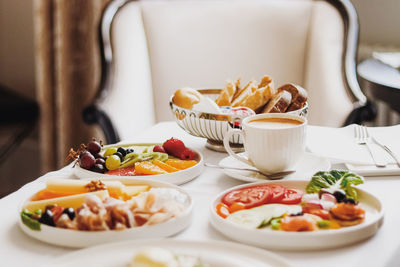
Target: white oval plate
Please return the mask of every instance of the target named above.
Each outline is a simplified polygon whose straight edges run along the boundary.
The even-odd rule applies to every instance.
[[[93,266],[107,266],[124,267],[128,266],[134,255],[141,247],[146,247],[153,246],[167,249],[177,254],[195,256],[200,257],[203,263],[208,264],[212,267],[222,266],[239,267],[245,266],[260,267],[288,267],[290,266],[284,259],[277,255],[267,251],[260,249],[230,242],[214,241],[188,241],[180,240],[162,239],[160,240],[139,240],[122,242],[93,247],[66,254],[58,258],[46,266],[58,267]]]
[[[170,184],[157,181],[147,180],[131,179],[124,184],[135,185],[146,184],[155,187],[174,188],[187,196],[187,203],[185,203],[185,210],[178,216],[160,224],[130,228],[125,230],[93,231],[82,231],[59,228],[41,224],[41,231],[35,231],[23,224],[21,218],[18,219],[19,225],[23,232],[35,239],[48,243],[61,246],[79,248],[91,246],[118,241],[125,240],[147,238],[160,238],[173,235],[181,231],[190,225],[192,215],[193,203],[190,195],[181,188],[177,186]],[[18,214],[22,209],[24,203],[21,203]]]
[[[331,166],[330,162],[326,159],[315,155],[310,153],[304,153],[304,155],[299,161],[293,169],[297,171],[284,177],[288,180],[295,179],[298,177],[306,177],[311,176],[318,171],[328,171]],[[241,170],[223,169],[224,173],[232,178],[243,181],[248,182],[258,182],[261,180],[266,180],[267,178],[263,175],[256,172]],[[219,162],[219,166],[224,167],[249,168],[257,169],[240,161],[230,156],[224,158]]]
[[[156,175],[138,176],[122,176],[102,174],[87,170],[82,168],[77,163],[73,168],[72,166],[74,175],[81,179],[93,179],[93,178],[105,180],[118,180],[141,179],[146,179],[147,177],[152,180],[157,180],[162,182],[166,182],[178,185],[188,182],[200,175],[203,170],[204,166],[204,159],[202,154],[196,149],[190,148],[192,150],[197,153],[198,157],[196,160],[199,162],[194,166],[187,169],[171,173],[165,174]],[[161,145],[158,143],[137,143],[133,144],[121,144],[121,146],[140,146]],[[103,147],[102,152],[106,149],[111,146],[117,146],[115,145],[108,145]]]
[[[318,250],[337,247],[354,243],[365,239],[375,234],[380,227],[383,221],[383,208],[381,202],[371,194],[363,190],[357,188],[360,203],[366,211],[365,221],[360,224],[353,226],[338,229],[322,230],[311,232],[294,232],[276,231],[269,229],[248,229],[241,227],[222,218],[216,213],[215,208],[225,194],[230,191],[240,188],[249,186],[249,183],[231,188],[221,193],[213,202],[211,206],[211,223],[216,229],[229,238],[243,243],[269,249],[280,250]],[[309,181],[303,180],[291,181],[268,181],[251,184],[276,184],[291,188],[304,190]]]

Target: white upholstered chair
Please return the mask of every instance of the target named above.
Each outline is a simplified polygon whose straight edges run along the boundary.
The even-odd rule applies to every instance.
[[[207,88],[223,88],[225,80],[240,77],[244,80],[259,79],[265,74],[272,76],[276,87],[289,82],[301,85],[309,92],[309,124],[338,127],[346,123],[372,119],[374,113],[357,83],[355,66],[358,32],[357,16],[349,0],[287,0],[193,1],[189,0],[169,1],[147,1],[113,0],[104,12],[100,28],[103,63],[103,80],[97,97],[84,112],[84,120],[89,123],[99,123],[105,132],[108,143],[123,139],[142,129],[160,121],[173,119],[168,103],[170,95],[179,87]]]

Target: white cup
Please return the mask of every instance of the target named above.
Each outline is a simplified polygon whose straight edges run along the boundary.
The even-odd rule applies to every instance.
[[[307,120],[303,117],[296,115],[281,113],[266,113],[245,118],[242,122],[242,130],[238,129],[231,129],[224,137],[224,146],[229,155],[242,162],[255,167],[261,171],[268,173],[274,173],[292,169],[302,156],[305,150],[305,140]],[[268,128],[257,126],[251,122],[267,118],[276,118],[291,119],[300,122],[300,124],[288,124],[284,126],[275,128],[274,127]],[[244,148],[247,153],[248,158],[234,153],[230,146],[229,140],[234,133],[243,134]]]

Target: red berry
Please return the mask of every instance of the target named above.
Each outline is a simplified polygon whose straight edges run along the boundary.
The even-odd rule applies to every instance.
[[[155,147],[154,145],[153,152],[157,152],[166,153],[163,147],[159,145],[156,145]]]
[[[173,138],[170,139],[164,142],[163,147],[164,149],[167,153],[176,157],[180,157],[180,155],[186,148],[184,144],[181,140]]]
[[[185,160],[192,160],[196,157],[196,153],[193,151],[187,148],[180,154],[180,159]]]

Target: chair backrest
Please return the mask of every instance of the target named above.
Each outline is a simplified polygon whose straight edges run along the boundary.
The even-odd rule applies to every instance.
[[[244,80],[259,79],[265,74],[273,76],[275,87],[288,82],[297,83],[307,89],[309,94],[309,124],[332,126],[341,126],[353,107],[352,100],[346,89],[346,83],[343,73],[343,49],[345,34],[342,16],[334,6],[326,1],[301,0],[209,1],[140,1],[116,0],[106,9],[103,19],[103,38],[109,29],[112,37],[111,43],[104,42],[105,54],[113,52],[113,75],[108,77],[108,94],[101,103],[101,107],[108,113],[123,139],[159,121],[169,120],[173,118],[168,106],[169,98],[175,90],[182,87],[205,88],[222,88],[226,80],[240,77]],[[111,25],[111,29],[104,26]]]

